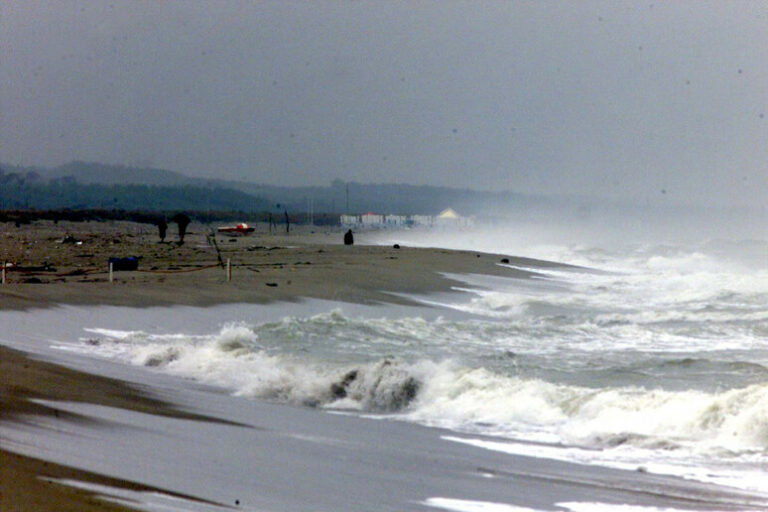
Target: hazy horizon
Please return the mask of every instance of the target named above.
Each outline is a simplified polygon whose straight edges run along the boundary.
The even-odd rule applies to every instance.
[[[277,185],[327,185],[335,179],[365,183],[399,183],[539,194],[573,194],[639,202],[732,206],[765,204],[768,197],[768,96],[768,70],[761,64],[768,44],[768,4],[761,2],[699,2],[657,3],[621,2],[538,3],[524,2],[287,2],[131,2],[111,4],[93,1],[25,2],[10,0],[0,5],[0,45],[6,50],[0,66],[0,109],[5,130],[0,142],[0,161],[14,165],[53,167],[75,160],[173,170],[192,177],[240,180]]]

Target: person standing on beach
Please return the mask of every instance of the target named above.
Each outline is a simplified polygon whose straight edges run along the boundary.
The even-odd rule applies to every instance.
[[[183,245],[187,227],[191,221],[191,220],[186,214],[180,213],[174,216],[171,220],[177,223],[178,227],[179,245]]]
[[[347,245],[353,245],[354,241],[353,234],[350,228],[344,235],[344,244]]]
[[[161,243],[164,243],[167,231],[168,224],[167,223],[165,219],[160,219],[158,222],[159,235]]]

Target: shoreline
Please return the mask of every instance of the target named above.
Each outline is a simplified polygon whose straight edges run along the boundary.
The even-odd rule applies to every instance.
[[[24,421],[25,417],[45,417],[64,422],[88,420],[30,400],[69,401],[103,405],[174,418],[216,422],[221,420],[190,413],[154,398],[147,392],[127,383],[70,369],[56,364],[38,360],[25,353],[0,345],[0,422]],[[157,492],[189,500],[198,500],[196,498],[121,479],[110,477],[45,460],[41,458],[27,456],[5,448],[0,448],[0,509],[21,512],[50,511],[125,511],[134,509],[107,501],[94,492],[79,489],[57,482],[61,480],[74,480],[121,489],[143,492]]]
[[[502,260],[517,266],[548,268],[569,266],[558,263],[469,251],[371,245],[341,245],[342,232],[311,232],[306,226],[289,236],[264,233],[234,237],[217,235],[213,244],[205,226],[195,225],[181,246],[176,243],[160,243],[153,226],[130,223],[60,223],[42,222],[20,228],[7,228],[0,231],[0,260],[14,263],[7,271],[7,284],[0,286],[0,309],[26,309],[60,304],[132,306],[136,307],[174,305],[208,306],[225,303],[245,303],[290,302],[304,297],[367,304],[383,303],[414,304],[402,295],[450,291],[457,283],[444,274],[481,274],[511,278],[528,278],[536,272],[500,266]],[[137,257],[137,271],[116,271],[109,283],[108,260],[113,257]],[[226,261],[231,264],[231,281],[227,280]]]

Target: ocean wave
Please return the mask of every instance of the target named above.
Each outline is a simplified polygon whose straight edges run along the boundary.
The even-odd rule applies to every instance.
[[[82,350],[120,359],[138,365],[224,387],[237,395],[311,406],[395,414],[402,419],[463,430],[552,441],[604,449],[617,449],[627,446],[658,450],[684,449],[724,454],[768,450],[768,382],[720,392],[683,391],[607,386],[597,388],[556,383],[497,372],[485,367],[467,367],[454,359],[434,360],[427,358],[382,357],[361,362],[326,361],[301,352],[269,352],[262,332],[244,324],[231,324],[212,336],[183,337],[91,330],[92,336],[81,343]],[[668,366],[708,368],[712,363],[700,359],[682,358],[654,363],[658,367]],[[764,373],[766,368],[753,364],[748,370]],[[343,322],[350,321],[338,316],[320,321]]]
[[[597,389],[554,384],[538,380],[503,377],[481,369],[465,370],[427,382],[408,415],[410,419],[448,427],[478,431],[477,425],[483,425],[482,431],[503,435],[518,436],[521,432],[530,434],[533,439],[604,449],[616,448],[625,445],[657,450],[682,449],[721,454],[768,450],[768,383],[717,393],[690,391],[675,392],[631,387]]]

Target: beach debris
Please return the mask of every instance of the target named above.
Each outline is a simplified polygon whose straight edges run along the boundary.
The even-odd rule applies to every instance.
[[[232,226],[225,226],[217,228],[218,233],[225,233],[243,235],[247,235],[255,231],[255,227],[248,226],[248,224],[242,222]]]
[[[47,262],[44,262],[43,265],[32,265],[24,266],[20,265],[6,264],[6,268],[13,267],[14,270],[21,272],[55,272],[57,269]]]
[[[224,269],[224,262],[219,248],[216,239],[215,233],[211,230],[210,234],[206,235],[206,239],[209,245],[213,246],[216,252],[219,265]]]
[[[60,243],[65,244],[82,245],[83,241],[77,239],[71,235],[66,235],[60,242]]]
[[[139,257],[133,256],[127,257],[109,257],[108,262],[111,266],[113,271],[134,271],[138,270],[138,263]]]
[[[400,249],[401,247],[400,245],[396,243],[396,244],[393,245],[393,248],[396,249]]]
[[[269,287],[276,287],[279,285],[276,283],[272,282],[268,282],[264,284]]]
[[[352,245],[354,244],[354,240],[353,233],[351,229],[349,229],[344,235],[344,244],[347,245]]]
[[[83,269],[74,269],[74,270],[60,274],[58,275],[63,276],[76,276],[85,275],[89,272]]]
[[[510,262],[511,261],[507,258],[503,258],[499,261],[504,264],[509,264]]]

